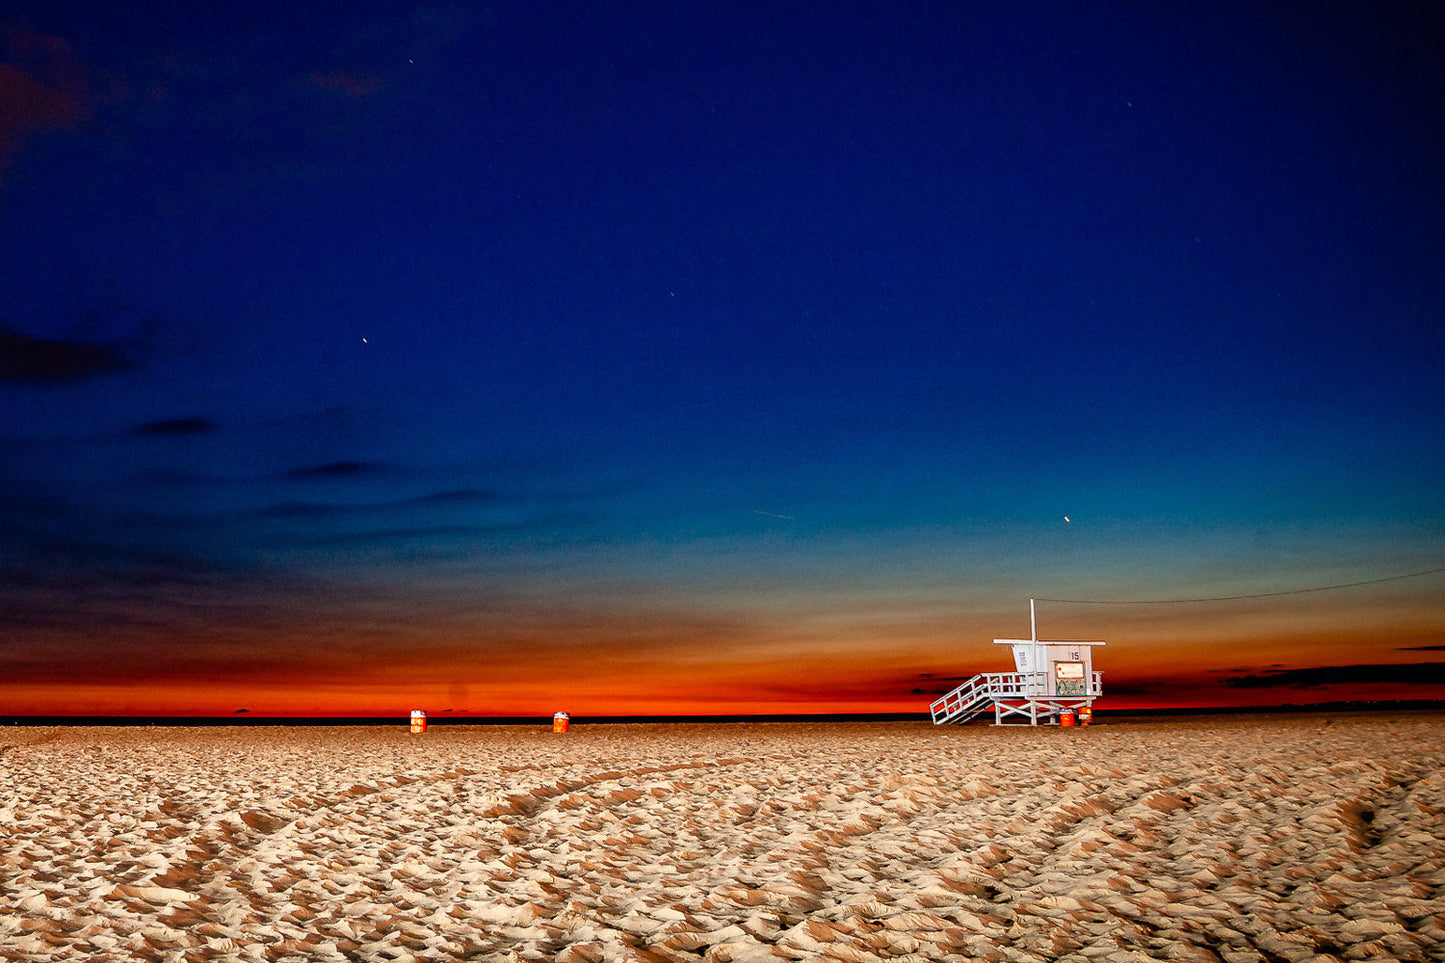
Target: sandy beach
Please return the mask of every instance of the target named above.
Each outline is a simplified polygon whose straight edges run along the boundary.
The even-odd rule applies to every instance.
[[[935,728],[927,723],[580,725],[564,735],[539,727],[445,726],[415,736],[401,728],[11,728],[0,732],[0,960],[478,960],[645,961],[1162,959],[1187,961],[1438,960],[1445,958],[1445,715],[1249,716],[1136,721],[1075,729]]]

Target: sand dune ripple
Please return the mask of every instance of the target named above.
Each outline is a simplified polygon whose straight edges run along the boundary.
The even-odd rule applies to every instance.
[[[615,961],[940,960],[1265,961],[1432,960],[1445,958],[1445,717],[1417,716],[1262,716],[1101,725],[1088,730],[936,729],[924,723],[578,727],[565,736],[525,727],[440,727],[424,735],[369,728],[103,729],[14,730],[0,754],[0,960],[530,960]]]

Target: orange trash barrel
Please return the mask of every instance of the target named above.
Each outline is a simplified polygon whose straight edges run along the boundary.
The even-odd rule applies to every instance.
[[[1076,724],[1076,718],[1074,710],[1065,710],[1060,715],[1060,725],[1064,727],[1074,727]]]
[[[419,710],[412,710],[410,717],[410,731],[413,733],[425,733],[427,726],[427,719],[425,711]]]
[[[1080,708],[1078,712],[1080,726],[1088,726],[1092,720],[1092,711],[1091,707],[1086,706]]]
[[[553,733],[564,733],[568,732],[570,723],[570,718],[568,714],[564,712],[558,712],[554,714],[552,729]]]

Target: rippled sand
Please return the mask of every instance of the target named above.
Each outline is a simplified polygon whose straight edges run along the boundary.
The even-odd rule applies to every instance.
[[[926,723],[580,726],[561,736],[539,727],[441,727],[416,737],[399,728],[0,729],[0,960],[844,960],[1442,960],[1445,950],[1445,715],[1406,716],[1209,718],[1062,729],[935,728]]]

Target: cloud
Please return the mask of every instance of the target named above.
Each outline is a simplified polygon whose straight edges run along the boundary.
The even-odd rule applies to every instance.
[[[345,514],[356,511],[355,506],[343,506],[304,502],[284,502],[264,507],[257,512],[257,517],[273,519],[300,519]]]
[[[357,515],[395,512],[399,510],[460,505],[493,505],[510,500],[496,493],[481,489],[454,489],[419,496],[361,504],[341,504],[294,501],[279,502],[258,510],[258,518],[304,518],[324,516]],[[288,473],[287,478],[325,477],[332,475],[342,477],[363,472],[336,467],[352,463],[337,463],[333,466],[324,466],[314,469],[303,469]]]
[[[351,532],[307,533],[294,533],[287,537],[286,542],[292,545],[327,546],[368,545],[399,541],[466,538],[474,538],[512,530],[510,526],[433,525],[364,530]]]
[[[68,43],[57,37],[36,33],[20,25],[5,27],[0,53],[4,58],[0,65],[0,178],[10,169],[14,159],[33,135],[48,131],[72,131],[88,115],[86,72]]]
[[[920,673],[915,677],[916,681],[912,688],[907,690],[907,694],[916,695],[941,696],[950,692],[971,677],[967,676],[943,676],[932,673]],[[892,688],[897,689],[896,683]]]
[[[145,423],[134,428],[132,434],[145,437],[162,437],[185,436],[204,434],[214,431],[216,425],[208,419],[197,417],[183,417]]]
[[[289,639],[317,638],[331,625],[333,641],[357,637],[388,621],[372,611],[354,617],[355,602],[345,588],[262,565],[219,561],[183,551],[168,552],[112,545],[97,540],[34,535],[21,539],[19,558],[0,566],[0,610],[5,612],[6,633],[0,634],[0,676],[12,681],[119,683],[136,680],[258,678],[292,672],[310,656],[284,651]],[[311,665],[312,672],[326,670],[318,655]]]
[[[58,384],[86,380],[130,369],[135,365],[118,346],[106,344],[38,338],[19,333],[0,331],[0,381],[6,381],[35,384]]]
[[[437,492],[415,498],[411,503],[420,504],[465,504],[485,502],[493,502],[501,500],[501,496],[488,490],[470,489],[456,489]]]
[[[379,463],[344,460],[294,469],[285,474],[286,478],[293,480],[303,480],[321,478],[343,478],[377,474],[384,470],[384,466]]]
[[[1423,645],[1425,646],[1402,647],[1395,649],[1395,651],[1445,651],[1445,645]]]
[[[1284,687],[1307,688],[1340,684],[1375,683],[1429,685],[1445,685],[1445,661],[1407,664],[1366,664],[1274,670],[1262,675],[1249,675],[1226,678],[1221,681],[1235,688],[1250,689]]]

